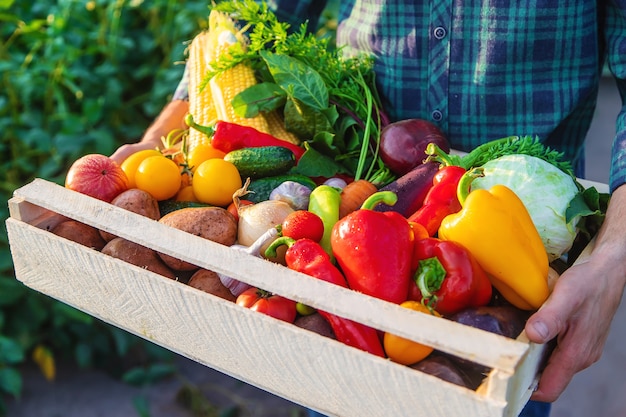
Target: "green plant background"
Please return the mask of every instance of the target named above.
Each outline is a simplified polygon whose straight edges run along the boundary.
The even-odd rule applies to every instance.
[[[68,167],[78,157],[91,152],[110,154],[123,143],[138,140],[142,133],[169,99],[183,71],[186,43],[200,29],[206,26],[208,1],[149,0],[57,0],[0,0],[0,150],[3,156],[0,169],[1,199],[6,202],[14,190],[38,177],[62,184]],[[19,397],[22,387],[21,366],[29,361],[35,346],[41,346],[57,361],[74,361],[83,367],[101,367],[132,382],[163,374],[171,353],[28,288],[15,279],[5,226],[8,210],[6,203],[1,205],[0,262],[0,415],[5,414],[6,398]]]
[[[3,201],[9,201],[14,190],[36,178],[43,178],[62,185],[68,168],[74,160],[87,153],[110,154],[123,143],[137,141],[171,96],[183,72],[186,46],[196,33],[207,26],[209,0],[37,0],[0,0],[0,147],[3,157],[0,163],[0,191]],[[143,385],[175,371],[172,353],[26,287],[15,278],[5,225],[8,214],[7,203],[1,205],[0,262],[0,416],[6,414],[6,399],[20,397],[23,382],[20,368],[32,361],[33,352],[37,347],[57,363],[72,361],[82,367],[101,368],[131,384]],[[334,37],[338,0],[330,0],[321,20],[318,35]],[[138,415],[148,415],[147,406],[139,401],[137,407]]]

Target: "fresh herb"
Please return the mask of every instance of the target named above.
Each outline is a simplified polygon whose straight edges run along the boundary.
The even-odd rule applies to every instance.
[[[594,187],[589,187],[578,193],[570,202],[566,210],[566,221],[569,221],[576,216],[580,216],[580,220],[577,224],[578,233],[573,245],[568,254],[567,258],[570,265],[580,254],[592,239],[598,232],[606,216],[606,213],[610,199],[610,194],[606,193],[601,193]]]
[[[376,88],[372,57],[361,55],[348,57],[327,38],[317,37],[304,25],[294,31],[288,24],[278,20],[265,3],[251,0],[219,2],[212,8],[226,13],[243,25],[241,31],[247,33],[248,43],[245,48],[235,48],[212,64],[213,71],[207,74],[207,79],[241,62],[245,62],[256,70],[261,79],[260,83],[239,94],[232,102],[238,114],[248,117],[264,112],[277,110],[283,113],[286,128],[308,143],[311,153],[308,158],[313,166],[313,158],[331,158],[334,164],[320,160],[327,168],[336,164],[337,172],[347,171],[356,178],[393,180],[393,175],[387,170],[378,153],[381,126],[386,121]]]

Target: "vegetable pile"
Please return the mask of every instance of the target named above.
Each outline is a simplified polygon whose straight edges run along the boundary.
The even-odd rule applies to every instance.
[[[586,243],[602,221],[609,197],[579,184],[561,154],[543,146],[536,137],[512,136],[486,143],[463,157],[451,153],[445,136],[422,121],[386,122],[376,94],[370,62],[362,58],[346,58],[302,29],[292,33],[262,5],[250,0],[218,3],[211,12],[214,21],[218,12],[247,23],[233,38],[250,40],[244,49],[238,42],[210,66],[205,85],[228,70],[243,63],[253,68],[261,81],[239,91],[226,103],[247,119],[280,111],[283,128],[297,137],[297,143],[232,121],[216,120],[207,126],[197,124],[193,113],[187,116],[188,130],[174,132],[163,140],[162,149],[133,154],[115,172],[116,186],[127,190],[105,200],[172,226],[231,247],[243,256],[258,256],[321,280],[418,311],[516,338],[528,314],[540,307],[550,294],[549,269],[571,262],[575,247]],[[259,312],[292,323],[304,323],[303,317],[319,315],[312,329],[355,348],[434,374],[469,387],[476,387],[482,373],[431,348],[334,315],[144,248],[137,248],[121,238],[93,232],[63,233],[72,239],[97,236],[85,244]],[[391,146],[396,131],[400,142],[422,149],[410,162],[401,146]],[[190,144],[190,131],[201,132],[209,142]],[[82,173],[69,169],[68,178],[80,178]],[[384,162],[378,151],[384,143]]]

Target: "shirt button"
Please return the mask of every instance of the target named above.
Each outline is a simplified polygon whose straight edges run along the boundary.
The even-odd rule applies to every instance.
[[[439,40],[443,39],[446,35],[446,29],[443,27],[439,26],[435,28],[433,32],[435,38]]]
[[[441,121],[443,117],[443,116],[442,112],[438,110],[434,110],[431,114],[431,116],[434,121]]]

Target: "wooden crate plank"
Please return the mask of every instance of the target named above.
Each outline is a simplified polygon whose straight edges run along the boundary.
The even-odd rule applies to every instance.
[[[464,325],[411,311],[390,303],[329,284],[292,271],[282,266],[238,252],[226,247],[163,225],[155,221],[42,180],[37,180],[15,191],[15,196],[53,211],[203,267],[217,271],[284,296],[353,320],[366,323],[380,330],[389,331],[412,340],[432,346],[439,350],[491,367],[513,372],[528,348],[526,344]]]
[[[505,403],[493,400],[469,390],[445,382],[439,379],[390,362],[261,314],[256,313],[173,280],[168,279],[13,219],[7,219],[7,226],[16,268],[16,276],[30,287],[67,303],[100,319],[152,341],[184,356],[295,402],[331,415],[369,417],[388,415],[428,415],[432,417],[501,417]]]

